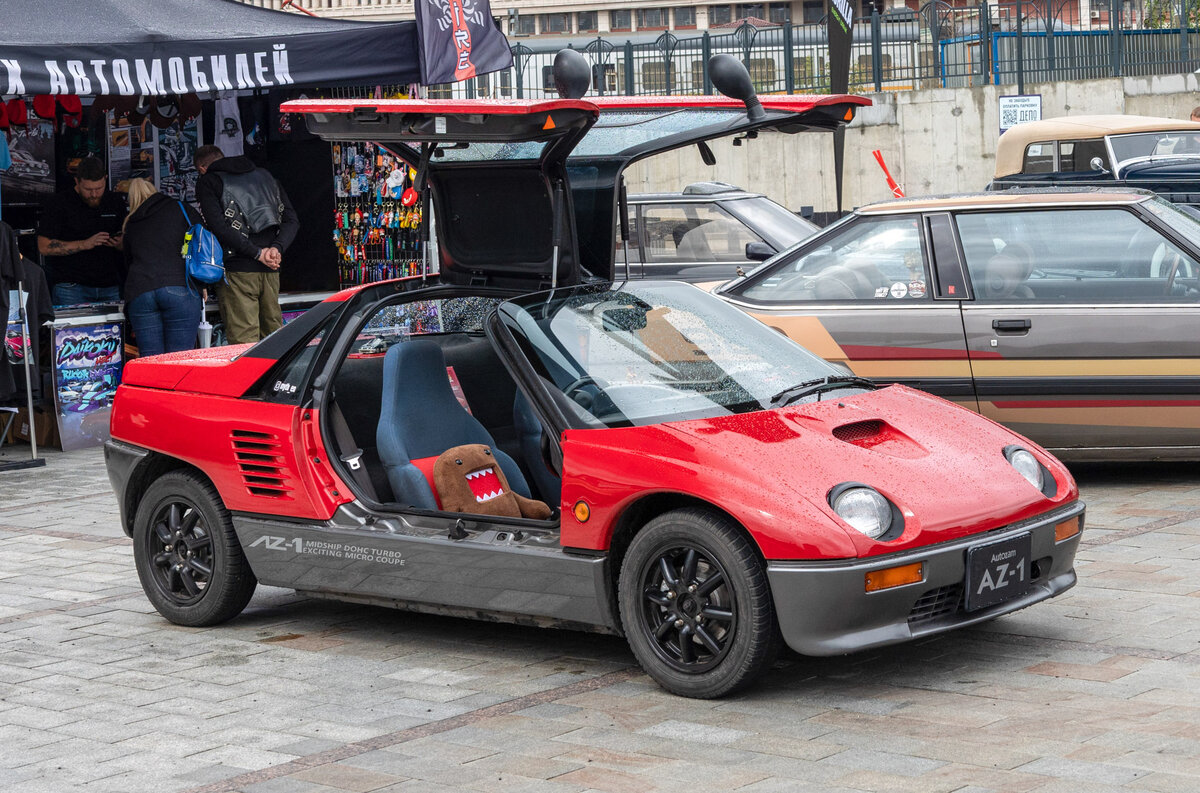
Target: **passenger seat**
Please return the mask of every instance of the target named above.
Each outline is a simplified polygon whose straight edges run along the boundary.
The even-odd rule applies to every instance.
[[[530,495],[528,484],[517,463],[496,446],[490,434],[458,401],[451,388],[442,349],[435,343],[425,340],[410,340],[393,345],[386,354],[383,369],[382,402],[377,434],[378,453],[384,466],[396,501],[425,509],[437,509],[437,502],[426,474],[415,462],[421,462],[431,471],[431,461],[449,448],[466,444],[484,444],[490,447],[512,490],[526,497]]]

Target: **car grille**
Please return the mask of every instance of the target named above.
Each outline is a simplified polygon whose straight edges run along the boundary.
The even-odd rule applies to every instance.
[[[281,445],[276,434],[245,430],[231,430],[231,442],[238,467],[248,491],[253,495],[276,498],[290,498],[293,488],[290,481],[291,473],[285,465],[285,459],[281,453]]]
[[[963,598],[963,587],[961,583],[957,583],[936,588],[925,592],[916,602],[910,612],[908,619],[909,626],[932,621],[953,614],[958,611],[962,604]]]
[[[884,423],[879,420],[868,420],[841,425],[833,429],[833,435],[840,440],[850,443],[859,443],[879,435],[883,431]]]

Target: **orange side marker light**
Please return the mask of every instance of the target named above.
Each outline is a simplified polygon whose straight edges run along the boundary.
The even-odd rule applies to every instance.
[[[844,120],[848,122],[853,119],[854,112],[852,107],[846,109],[846,111],[844,116]]]
[[[1079,515],[1055,525],[1055,542],[1061,542],[1074,536],[1080,532],[1081,528],[1081,520]]]
[[[574,506],[573,513],[577,521],[581,523],[586,523],[590,517],[590,509],[586,502],[579,500]]]
[[[557,127],[553,121],[552,117],[548,114],[544,125],[543,130],[555,129]]]
[[[920,582],[924,580],[924,567],[923,562],[909,564],[867,572],[865,576],[864,592],[871,592],[883,590]]]

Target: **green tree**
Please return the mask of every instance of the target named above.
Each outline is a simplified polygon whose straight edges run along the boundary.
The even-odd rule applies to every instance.
[[[1186,11],[1187,22],[1189,27],[1200,27],[1200,0],[1146,0],[1144,7],[1143,27],[1153,29],[1166,29],[1178,27],[1181,4]]]

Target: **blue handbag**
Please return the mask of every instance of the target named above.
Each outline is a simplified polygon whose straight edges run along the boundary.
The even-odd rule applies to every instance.
[[[181,254],[184,259],[187,278],[207,284],[213,284],[225,279],[225,272],[222,247],[216,236],[201,224],[191,224],[184,204],[180,200],[179,205],[189,226],[185,234]]]

